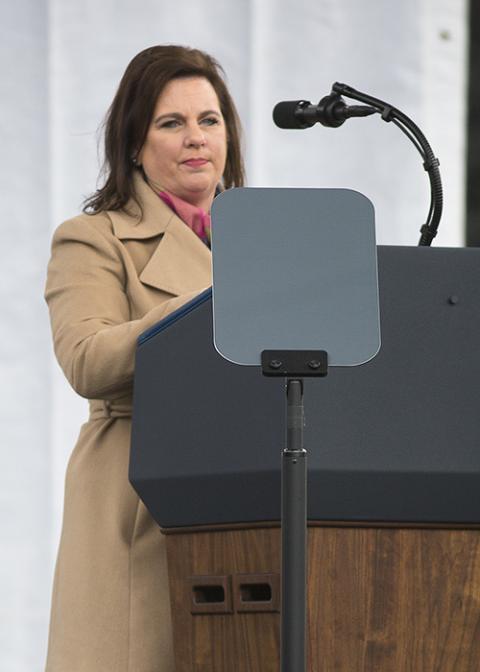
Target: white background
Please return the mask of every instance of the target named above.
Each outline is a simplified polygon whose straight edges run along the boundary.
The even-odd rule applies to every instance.
[[[0,127],[3,155],[1,166],[1,285],[2,317],[0,325],[1,409],[0,497],[1,511],[0,610],[0,670],[7,672],[40,672],[44,664],[52,574],[61,521],[64,469],[80,425],[86,418],[86,403],[69,389],[52,356],[47,312],[42,296],[52,230],[63,220],[79,212],[81,201],[95,189],[98,170],[97,130],[128,61],[139,51],[154,44],[175,43],[203,48],[216,56],[224,67],[244,125],[249,186],[330,186],[357,189],[369,197],[376,207],[378,243],[415,245],[428,208],[428,181],[417,152],[398,129],[376,117],[348,122],[338,130],[317,126],[307,131],[282,131],[272,126],[271,110],[278,100],[306,98],[315,102],[329,92],[333,81],[341,81],[396,105],[419,124],[440,160],[446,203],[437,246],[463,245],[464,210],[467,25],[466,0],[187,0],[172,3],[161,0],[2,0],[0,31],[1,102]]]

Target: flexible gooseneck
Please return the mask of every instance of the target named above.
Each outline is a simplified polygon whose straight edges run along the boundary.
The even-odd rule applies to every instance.
[[[422,157],[424,168],[428,174],[430,183],[431,199],[427,220],[420,229],[421,235],[419,242],[419,246],[429,246],[436,235],[443,210],[443,193],[438,160],[435,156],[427,140],[421,130],[409,117],[393,106],[381,100],[357,90],[345,84],[337,82],[332,85],[332,97],[341,95],[364,103],[374,108],[380,113],[383,120],[387,122],[392,122],[411,140]]]

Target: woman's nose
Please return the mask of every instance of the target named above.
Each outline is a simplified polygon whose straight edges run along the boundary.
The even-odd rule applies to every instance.
[[[205,144],[205,136],[203,130],[199,125],[196,124],[191,126],[187,127],[187,132],[185,138],[185,144],[188,146],[201,146]]]

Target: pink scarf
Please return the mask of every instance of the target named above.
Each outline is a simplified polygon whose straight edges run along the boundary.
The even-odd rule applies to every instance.
[[[169,192],[161,191],[157,194],[184,222],[195,233],[200,237],[200,239],[208,245],[210,245],[211,223],[210,215],[201,208],[191,204]]]

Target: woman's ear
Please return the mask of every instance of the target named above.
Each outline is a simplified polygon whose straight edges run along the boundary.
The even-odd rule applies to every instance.
[[[131,158],[133,165],[138,168],[142,166],[142,155],[143,153],[141,148],[140,150],[136,150],[132,153]]]

